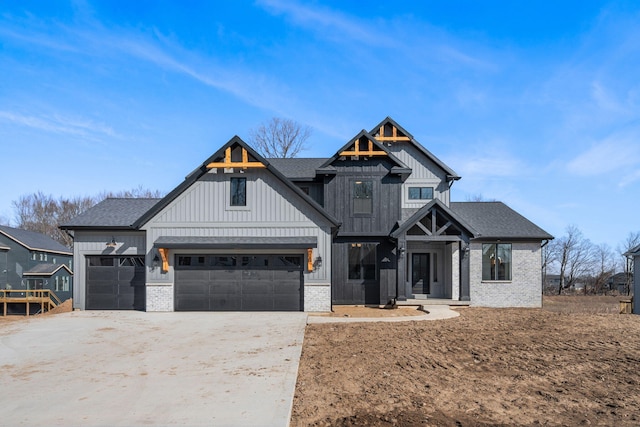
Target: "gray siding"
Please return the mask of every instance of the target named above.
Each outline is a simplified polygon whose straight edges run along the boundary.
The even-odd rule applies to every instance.
[[[412,173],[402,186],[402,207],[406,209],[418,208],[430,201],[428,200],[422,201],[408,200],[408,187],[413,186],[429,186],[434,187],[434,198],[439,199],[448,206],[450,201],[449,187],[446,174],[442,169],[411,144],[399,142],[391,144],[388,148],[396,157],[412,169]]]

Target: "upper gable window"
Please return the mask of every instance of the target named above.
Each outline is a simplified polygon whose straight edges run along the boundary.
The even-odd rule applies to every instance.
[[[373,206],[373,182],[369,180],[359,180],[353,182],[353,189],[352,193],[353,201],[353,214],[372,214]]]
[[[246,206],[246,178],[234,178],[233,176],[230,180],[230,206]]]
[[[433,187],[409,187],[409,191],[408,196],[409,200],[428,200],[433,199]]]

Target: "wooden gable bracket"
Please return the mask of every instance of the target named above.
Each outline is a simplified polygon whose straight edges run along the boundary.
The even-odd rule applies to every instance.
[[[398,131],[396,126],[392,126],[392,136],[384,136],[384,125],[380,127],[379,132],[379,136],[375,138],[379,141],[409,141],[410,139],[409,137],[405,136],[398,136]]]
[[[249,161],[248,154],[247,150],[243,147],[241,147],[242,151],[242,161],[238,162],[232,161],[231,156],[232,151],[231,147],[227,147],[225,151],[225,156],[223,162],[212,162],[206,165],[207,169],[222,168],[241,168],[245,169],[250,168],[263,168],[267,167],[262,163],[257,161]]]
[[[368,139],[368,147],[367,151],[361,151],[360,146],[359,139],[354,144],[354,151],[345,150],[339,153],[340,156],[386,156],[387,152],[378,149],[374,150],[374,146],[372,141]]]
[[[169,268],[168,257],[168,252],[169,250],[165,248],[158,248],[158,251],[161,257],[162,263],[162,270],[163,272],[167,272]]]

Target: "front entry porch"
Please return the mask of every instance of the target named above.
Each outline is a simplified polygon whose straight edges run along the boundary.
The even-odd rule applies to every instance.
[[[397,228],[390,236],[396,239],[399,254],[397,284],[397,301],[415,300],[422,301],[430,301],[443,300],[449,303],[453,301],[469,301],[469,241],[476,233],[439,200],[433,200],[418,211]]]

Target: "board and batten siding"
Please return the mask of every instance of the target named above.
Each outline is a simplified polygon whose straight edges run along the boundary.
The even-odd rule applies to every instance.
[[[342,221],[339,233],[360,233],[366,235],[387,235],[394,226],[400,217],[400,186],[401,180],[399,176],[389,174],[392,165],[385,160],[377,159],[372,159],[365,165],[360,161],[337,161],[332,164],[338,171],[336,175],[325,182],[325,209],[335,217]],[[355,181],[371,180],[373,184],[372,214],[353,214],[353,192],[352,187]]]
[[[120,255],[145,256],[146,252],[146,237],[144,231],[119,232],[95,232],[76,230],[74,233],[74,271],[73,304],[74,309],[85,310],[86,288],[86,272],[87,267],[86,256],[91,255],[100,255],[109,256]],[[111,248],[106,246],[107,242],[111,241],[112,237],[116,242],[116,248]],[[150,262],[147,258],[147,266]]]
[[[421,207],[416,205],[429,203],[429,200],[419,201],[408,201],[408,187],[413,186],[430,186],[434,188],[434,197],[449,207],[450,197],[449,186],[447,182],[447,174],[440,167],[428,158],[419,150],[414,146],[408,143],[392,143],[387,149],[412,170],[411,176],[402,184],[402,208],[410,208]]]

